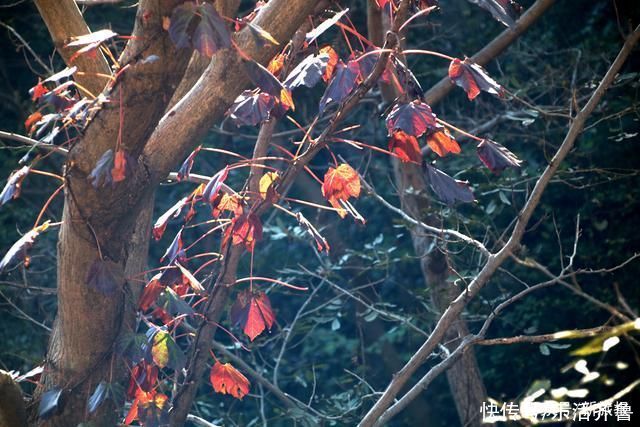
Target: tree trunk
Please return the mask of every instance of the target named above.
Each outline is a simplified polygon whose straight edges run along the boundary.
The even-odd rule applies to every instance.
[[[91,420],[95,426],[114,426],[121,415],[116,412],[122,402],[107,401],[92,415],[88,414],[87,403],[89,397],[101,381],[114,384],[123,382],[127,373],[114,350],[117,339],[122,333],[132,332],[135,327],[135,305],[140,287],[132,278],[145,270],[152,213],[153,199],[150,195],[141,200],[139,214],[132,212],[120,231],[108,236],[101,234],[100,224],[91,225],[81,217],[72,200],[73,196],[68,192],[63,215],[64,224],[60,230],[58,246],[58,316],[51,339],[46,364],[45,389],[59,388],[63,390],[61,412],[41,423],[48,426],[74,426],[83,421]],[[104,260],[114,262],[117,275],[123,278],[113,295],[107,295],[87,286],[87,276],[90,266],[100,258],[100,250]],[[98,250],[95,236],[101,236],[100,241],[110,241]]]
[[[465,426],[481,426],[480,411],[482,403],[486,398],[486,392],[474,352],[471,348],[447,372],[447,378],[461,424]],[[414,249],[419,258],[422,271],[426,284],[430,291],[434,308],[440,313],[444,312],[448,305],[460,292],[448,279],[449,266],[446,254],[440,249],[432,237],[427,235],[418,227],[412,227],[411,233]],[[397,184],[403,210],[409,215],[435,227],[441,227],[441,221],[436,217],[429,214],[429,203],[426,185],[419,166],[411,164],[404,164],[394,161],[395,180]],[[451,350],[455,349],[460,339],[469,333],[465,321],[460,317],[448,331],[445,340],[445,346]]]

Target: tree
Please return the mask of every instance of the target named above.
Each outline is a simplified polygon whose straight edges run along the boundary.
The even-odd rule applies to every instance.
[[[439,133],[445,146],[456,147],[445,129],[455,126],[437,120],[414,86],[414,78],[403,63],[399,37],[405,19],[428,15],[429,7],[409,15],[410,2],[377,2],[394,15],[381,50],[354,53],[354,58],[340,62],[331,49],[308,55],[306,49],[324,29],[334,24],[366,43],[353,26],[342,23],[343,13],[326,14],[316,2],[272,0],[247,19],[232,20],[238,5],[223,1],[209,2],[143,1],[138,7],[133,33],[121,55],[109,65],[103,43],[117,35],[109,32],[84,33],[88,31],[74,2],[36,2],[66,62],[78,68],[73,74],[78,93],[90,95],[82,106],[79,95],[72,97],[85,116],[70,116],[71,105],[60,108],[74,126],[65,126],[64,207],[58,245],[58,317],[51,341],[41,389],[46,410],[39,413],[51,426],[83,422],[88,411],[87,397],[98,393],[101,384],[123,383],[130,374],[122,361],[121,342],[137,328],[136,310],[156,300],[163,275],[147,284],[143,294],[135,279],[145,272],[155,188],[187,158],[176,178],[206,183],[176,206],[164,220],[202,199],[216,209],[231,211],[222,227],[220,252],[214,256],[213,269],[197,271],[205,286],[186,269],[180,232],[165,255],[166,272],[178,273],[180,284],[188,284],[198,303],[190,337],[176,346],[174,319],[151,327],[145,346],[154,363],[128,367],[132,369],[169,368],[176,376],[169,414],[171,425],[183,425],[211,362],[210,353],[216,328],[236,284],[238,264],[248,252],[252,258],[261,233],[263,215],[274,208],[316,156],[331,144],[343,142],[365,146],[340,137],[340,125],[380,79],[393,82],[401,99],[394,103],[386,122],[395,144],[389,150],[410,163],[399,165],[400,175],[421,162],[412,155],[411,137]],[[488,257],[485,266],[461,295],[448,297],[438,305],[443,314],[424,345],[388,387],[384,395],[361,422],[368,426],[378,419],[405,382],[444,337],[467,304],[518,245],[528,221],[548,183],[638,38],[635,30],[590,101],[574,119],[569,133],[521,212],[511,237],[495,255],[480,242],[450,229],[443,234],[464,240]],[[263,122],[250,161],[226,167],[209,179],[190,174],[194,151],[210,124],[221,120],[231,106],[233,119],[246,123]],[[321,128],[313,119],[294,155],[286,152],[279,160],[286,164],[277,174],[262,174],[279,111],[293,108],[292,87],[315,84],[323,77],[329,84],[319,106],[328,120]],[[350,166],[336,159],[321,180],[323,195],[340,216],[362,217],[348,200],[360,194],[360,175]],[[253,290],[254,276],[249,276],[250,290],[235,297],[236,316],[251,340],[273,322],[267,295]],[[473,62],[446,58],[452,62],[449,76],[475,98],[474,88],[500,93],[502,89]],[[443,201],[467,201],[474,198],[466,186],[430,165],[424,165],[433,188]],[[134,389],[142,390],[134,403],[140,420],[168,412],[166,396],[142,389],[133,376]],[[235,369],[216,362],[211,373],[214,388],[241,396],[247,392]],[[515,156],[495,142],[483,140],[484,160],[493,170],[518,165]],[[459,327],[460,340],[438,369],[446,368],[484,335],[468,335],[464,326]],[[91,419],[110,425],[121,402],[117,398],[101,401]],[[302,216],[283,208],[314,238],[320,251],[329,249],[326,239]],[[442,235],[438,222],[422,221],[404,199],[404,213],[418,228]],[[249,166],[247,184],[234,191],[225,181],[237,168]],[[50,93],[54,102],[64,102],[49,81],[34,87],[36,99]],[[33,232],[16,253],[20,256],[49,225],[37,222]],[[398,412],[418,391],[413,391],[382,416],[381,422]],[[312,31],[304,22],[315,13],[325,20]],[[39,149],[63,152],[62,146],[36,143]],[[184,372],[176,361],[184,347],[187,351]],[[230,37],[224,17],[241,28]],[[154,234],[163,234],[163,223],[155,223]],[[262,92],[241,93],[250,86],[258,86]],[[25,176],[15,174],[10,182],[18,185]],[[504,11],[500,18],[510,23],[513,17]],[[287,55],[273,59],[285,44]],[[184,298],[167,295],[177,305]],[[36,128],[47,124],[36,116]],[[78,47],[94,54],[78,54]],[[446,256],[439,259],[447,271]]]

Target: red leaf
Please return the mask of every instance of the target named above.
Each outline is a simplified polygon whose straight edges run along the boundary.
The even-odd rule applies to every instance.
[[[24,166],[18,170],[13,172],[10,176],[5,186],[0,194],[0,207],[6,203],[10,200],[18,198],[20,194],[23,181],[30,172],[30,166]]]
[[[402,130],[407,134],[417,138],[424,134],[428,129],[437,129],[437,124],[435,116],[431,110],[430,106],[418,100],[409,103],[401,104],[396,104],[387,117],[386,124],[390,136],[395,130]]]
[[[126,154],[123,150],[119,150],[115,152],[114,161],[114,165],[111,171],[112,181],[115,183],[122,181],[126,178],[127,162]]]
[[[223,394],[229,394],[238,399],[242,399],[249,391],[250,384],[247,378],[229,363],[223,364],[217,361],[212,367],[210,374],[210,380],[215,392]]]
[[[248,251],[252,252],[255,246],[255,242],[262,240],[262,225],[259,218],[254,213],[246,213],[234,218],[229,228],[231,231],[231,240],[233,245],[238,245],[243,244]]]
[[[498,174],[508,167],[519,168],[522,162],[516,155],[497,142],[486,139],[477,144],[477,153],[482,162],[494,173]]]
[[[252,341],[266,329],[270,329],[275,321],[275,317],[268,296],[263,292],[256,292],[252,293],[249,289],[239,293],[236,300],[231,309],[231,319],[233,323],[243,328],[243,330],[248,337]]]
[[[389,151],[397,155],[398,158],[403,162],[408,162],[421,163],[421,157],[422,159],[420,148],[417,140],[414,136],[408,135],[404,132],[399,130],[394,132],[389,140]]]
[[[147,284],[144,289],[139,299],[138,303],[138,307],[142,312],[146,312],[157,299],[165,287],[160,281],[161,273],[157,273]]]
[[[37,111],[28,116],[29,117],[25,120],[24,124],[29,134],[33,133],[34,132],[36,123],[41,120],[43,116],[42,115],[39,111]]]
[[[504,90],[496,81],[489,77],[484,69],[467,58],[463,62],[456,58],[451,63],[449,67],[449,77],[455,84],[464,89],[467,93],[468,99],[472,100],[478,96],[481,90],[498,96],[502,96]]]
[[[49,92],[47,88],[44,85],[42,81],[39,81],[37,85],[31,88],[29,92],[30,92],[32,101],[35,102],[39,100],[43,95]]]
[[[324,177],[322,188],[323,196],[328,200],[330,204],[338,210],[338,214],[343,218],[347,215],[343,207],[339,202],[342,201],[346,202],[351,197],[359,197],[360,191],[360,180],[356,171],[347,164],[343,163],[336,168],[330,167]]]
[[[439,127],[438,130],[428,133],[426,139],[427,143],[432,150],[441,157],[443,157],[449,153],[459,154],[462,151],[459,145],[445,127]]]
[[[328,60],[325,71],[322,77],[325,82],[328,82],[332,77],[334,73],[335,68],[338,63],[339,59],[338,55],[335,51],[331,46],[326,46],[320,50],[318,55],[324,55],[328,56]]]

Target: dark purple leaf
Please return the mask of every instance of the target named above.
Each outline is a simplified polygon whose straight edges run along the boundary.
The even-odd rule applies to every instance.
[[[199,151],[201,150],[202,146],[200,145],[194,150],[192,152],[188,157],[183,163],[180,168],[177,175],[178,181],[181,181],[188,178],[194,163],[195,158]]]
[[[214,175],[206,185],[202,195],[203,199],[210,204],[214,202],[222,186],[228,175],[228,167],[226,167]]]
[[[95,412],[104,401],[109,396],[107,383],[101,381],[96,388],[93,393],[89,398],[87,407],[90,414]]]
[[[244,67],[247,74],[252,82],[263,91],[280,99],[283,90],[287,90],[275,76],[262,65],[254,61],[243,61]]]
[[[163,296],[165,300],[164,309],[173,316],[184,315],[188,316],[196,314],[195,313],[191,306],[186,302],[174,291],[168,286],[164,291]]]
[[[17,241],[16,241],[5,255],[0,262],[0,273],[2,273],[10,264],[24,260],[26,268],[29,263],[28,250],[33,246],[35,239],[39,236],[41,232],[46,231],[49,226],[49,222],[47,222],[29,231]]]
[[[305,38],[306,43],[310,44],[318,37],[328,29],[339,21],[348,11],[348,9],[346,9],[337,13],[332,17],[324,21],[314,29],[306,34],[306,40]]]
[[[284,86],[290,89],[294,89],[303,86],[311,88],[315,86],[322,78],[330,59],[330,55],[327,53],[321,53],[317,55],[312,54],[308,56],[290,72],[284,83]]]
[[[494,18],[508,27],[512,27],[522,12],[522,6],[512,0],[469,0],[470,2],[479,6],[490,12]]]
[[[415,99],[423,98],[424,92],[419,82],[409,68],[403,63],[394,56],[393,57],[393,64],[395,68],[399,81],[410,98]]]
[[[319,112],[323,113],[326,107],[333,103],[339,103],[349,95],[354,89],[358,80],[359,74],[359,67],[356,61],[350,61],[347,65],[341,62],[336,66],[336,70],[333,78],[327,87],[325,92],[320,101]]]
[[[45,420],[57,413],[60,409],[62,390],[58,388],[54,388],[47,391],[41,395],[38,410],[38,417],[43,420]]]
[[[112,183],[111,169],[113,169],[114,161],[114,157],[112,149],[108,149],[101,157],[92,171],[88,178],[91,182],[92,185],[96,188],[107,185]]]
[[[89,287],[105,295],[110,296],[114,294],[116,290],[123,286],[125,281],[122,269],[118,264],[108,260],[97,259],[93,262],[88,271],[86,280]]]
[[[175,7],[171,16],[170,25],[168,31],[171,39],[178,49],[190,47],[190,35],[188,34],[189,26],[196,13],[196,8],[195,3],[187,2],[179,6]]]
[[[193,34],[193,43],[196,50],[204,56],[211,57],[218,49],[231,47],[230,36],[223,20],[210,3],[203,3],[198,8],[201,18]]]
[[[430,106],[417,100],[410,103],[400,104],[396,104],[387,117],[386,122],[389,135],[392,135],[394,131],[401,130],[407,134],[417,138],[424,134],[428,130],[435,130],[437,126],[436,118],[431,109]]]
[[[172,262],[175,260],[184,256],[182,239],[181,238],[182,228],[176,235],[173,240],[171,244],[167,249],[165,253],[159,261],[163,263],[166,258],[168,262]]]
[[[0,194],[0,207],[9,201],[9,200],[18,198],[20,194],[23,181],[30,172],[30,166],[24,166],[18,170],[13,172],[10,176],[5,186]]]
[[[243,125],[254,126],[269,118],[271,111],[275,105],[275,101],[274,97],[264,92],[255,93],[251,91],[244,91],[235,101],[230,110],[230,117],[238,126]]]
[[[425,164],[428,180],[433,190],[441,201],[448,205],[452,205],[459,201],[465,203],[469,203],[475,200],[473,193],[468,182],[460,181],[453,178],[431,165]]]
[[[477,145],[477,153],[481,161],[494,173],[498,174],[508,167],[519,168],[522,162],[516,155],[500,144],[491,140],[485,139]]]
[[[181,283],[183,277],[182,272],[179,268],[174,265],[170,266],[170,267],[163,270],[158,279],[159,284],[163,286],[172,286]]]

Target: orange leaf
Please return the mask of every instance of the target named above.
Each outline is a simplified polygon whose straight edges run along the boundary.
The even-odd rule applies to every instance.
[[[389,141],[389,151],[397,155],[398,158],[403,162],[410,162],[421,163],[421,151],[417,140],[413,135],[409,135],[402,131],[395,131],[392,135]]]
[[[442,128],[442,129],[429,134],[426,139],[427,143],[431,149],[441,157],[444,157],[446,154],[451,153],[457,154],[461,152],[461,149],[459,145],[451,135],[446,128]]]
[[[223,364],[217,361],[213,366],[210,372],[210,381],[215,391],[222,394],[229,394],[238,399],[242,399],[249,391],[249,386],[250,384],[247,378],[229,363]]]
[[[48,90],[44,85],[42,81],[39,81],[37,85],[32,88],[32,94],[31,92],[32,97],[32,101],[37,101],[40,97],[49,92]]]
[[[281,53],[280,53],[270,61],[267,68],[273,75],[277,76],[280,72],[282,69],[284,65],[285,55]]]
[[[242,326],[245,333],[252,341],[266,329],[271,329],[275,321],[275,317],[268,296],[263,292],[254,293],[248,290],[239,293],[236,300],[231,309],[230,315],[232,322],[237,325]]]
[[[359,197],[360,191],[360,182],[358,174],[352,167],[345,163],[343,163],[336,168],[330,167],[324,177],[324,181],[322,187],[322,191],[323,195],[333,207],[339,209],[338,213],[343,219],[346,215],[346,212],[338,201],[346,201],[351,197]]]
[[[34,129],[36,123],[43,117],[41,113],[37,111],[37,112],[32,113],[25,121],[25,128],[29,131],[27,132],[32,133]]]
[[[333,75],[336,66],[339,60],[338,54],[335,51],[331,46],[326,46],[319,51],[320,55],[324,54],[328,55],[329,59],[324,73],[322,77],[325,82],[329,81]]]
[[[242,206],[239,201],[239,196],[235,195],[230,195],[225,193],[220,196],[218,203],[214,205],[213,209],[212,214],[214,218],[218,218],[223,211],[227,211],[234,212],[237,217],[243,214]]]
[[[165,286],[162,285],[159,280],[161,276],[161,273],[156,274],[145,287],[142,293],[138,302],[138,306],[141,311],[147,311],[151,306],[155,302]]]
[[[244,244],[247,250],[251,252],[254,250],[255,242],[262,239],[262,225],[259,219],[255,214],[248,213],[234,218],[231,226],[231,236],[233,245],[237,245]]]
[[[127,161],[125,156],[125,152],[121,150],[117,150],[115,154],[114,160],[114,164],[113,168],[111,172],[112,178],[114,183],[119,182],[124,180],[126,176],[126,167]]]

